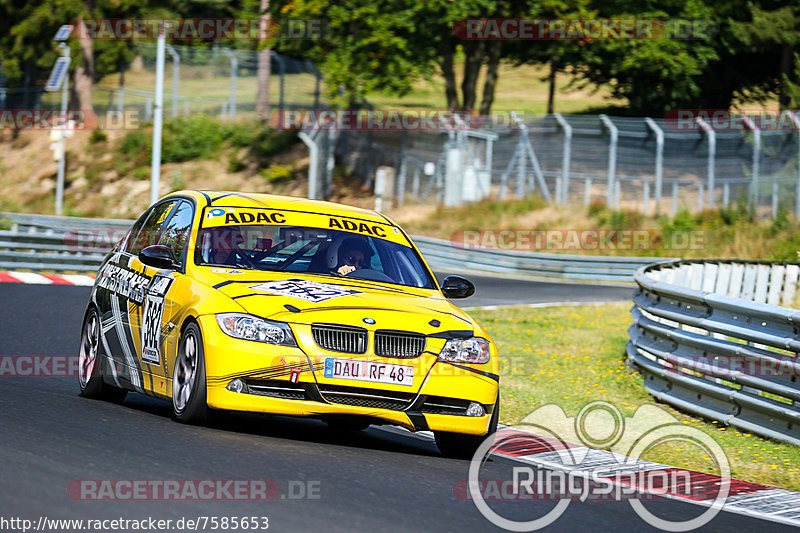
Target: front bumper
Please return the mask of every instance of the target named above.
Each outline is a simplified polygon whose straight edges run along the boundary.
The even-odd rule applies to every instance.
[[[499,387],[497,376],[482,369],[477,373],[467,365],[436,363],[420,378],[423,386],[404,391],[395,386],[385,386],[351,380],[346,382],[318,379],[319,368],[312,368],[314,364],[301,349],[266,345],[231,338],[220,331],[213,316],[200,317],[206,358],[207,403],[211,408],[299,416],[322,417],[337,415],[368,417],[379,423],[397,424],[413,431],[428,430],[480,435],[487,434]],[[480,404],[484,411],[483,416],[466,416],[466,410],[471,401]],[[243,392],[228,391],[228,384],[237,379],[244,383]]]

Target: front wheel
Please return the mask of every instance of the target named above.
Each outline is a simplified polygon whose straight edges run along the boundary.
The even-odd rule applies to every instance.
[[[206,381],[203,344],[200,330],[196,323],[192,322],[185,329],[180,339],[173,374],[173,412],[175,420],[190,424],[198,424],[204,422],[208,412],[206,397]]]
[[[103,358],[100,352],[100,318],[96,309],[92,307],[87,311],[82,330],[81,341],[79,355],[79,383],[81,395],[85,397],[116,402],[122,402],[128,392],[124,389],[111,386],[103,382],[102,362]]]
[[[477,435],[470,435],[441,431],[434,431],[435,440],[440,451],[445,457],[459,458],[464,459],[471,459],[477,450],[488,436],[493,436],[497,430],[499,418],[499,393],[495,403],[488,430],[486,434],[481,436]]]

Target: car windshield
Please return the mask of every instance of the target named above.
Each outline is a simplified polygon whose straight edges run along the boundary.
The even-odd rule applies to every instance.
[[[412,247],[384,239],[338,230],[282,225],[226,225],[201,229],[196,242],[195,263],[199,265],[222,266],[256,270],[298,272],[347,277],[429,289],[434,287],[429,272]]]

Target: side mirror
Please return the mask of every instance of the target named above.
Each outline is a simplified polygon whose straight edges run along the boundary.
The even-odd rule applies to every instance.
[[[179,266],[172,251],[169,247],[162,245],[150,245],[141,250],[138,256],[142,263],[153,268],[178,270]]]
[[[475,290],[475,287],[472,282],[462,277],[453,275],[455,276],[449,276],[444,279],[441,288],[442,292],[446,298],[456,299],[457,298],[466,298],[474,294]]]

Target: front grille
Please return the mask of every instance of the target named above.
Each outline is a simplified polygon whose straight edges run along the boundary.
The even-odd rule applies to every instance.
[[[365,353],[367,348],[367,332],[364,328],[351,327],[339,325],[332,325],[314,324],[312,327],[312,333],[314,340],[318,346],[326,350],[344,353],[359,354]]]
[[[375,334],[375,352],[378,356],[398,358],[415,358],[422,354],[425,348],[426,340],[425,336],[417,333],[387,330],[378,330]]]
[[[422,413],[431,414],[454,415],[464,416],[471,401],[452,398],[432,396],[428,396],[422,405],[421,409]]]
[[[280,398],[298,400],[303,400],[307,399],[304,387],[300,384],[292,383],[288,381],[278,380],[246,380],[247,392],[251,394]]]
[[[338,386],[328,385],[319,385],[320,392],[326,401],[339,404],[363,407],[393,410],[404,410],[410,405],[416,395],[411,393]]]

